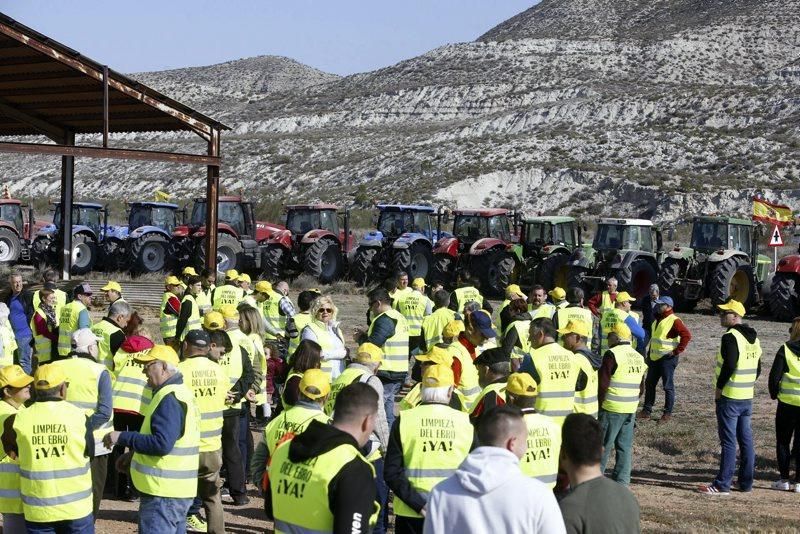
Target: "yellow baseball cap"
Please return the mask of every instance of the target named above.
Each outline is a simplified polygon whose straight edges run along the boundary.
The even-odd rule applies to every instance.
[[[586,322],[579,320],[570,320],[564,327],[558,329],[558,333],[563,335],[570,334],[579,334],[577,335],[589,338],[590,335],[590,329]]]
[[[452,338],[456,338],[461,332],[465,331],[465,325],[463,321],[459,320],[450,320],[444,328],[442,333],[443,337]]]
[[[361,344],[357,349],[356,360],[361,363],[373,363],[382,362],[384,354],[382,349],[373,343],[366,342]]]
[[[240,275],[238,271],[234,269],[230,269],[225,272],[225,276],[226,280],[233,281],[234,281],[238,280]]]
[[[513,295],[521,294],[524,295],[523,291],[522,291],[520,286],[517,284],[511,284],[506,287],[505,293],[506,297],[507,298],[511,299]]]
[[[108,282],[105,286],[101,287],[101,291],[115,291],[121,293],[122,291],[121,285],[118,282],[114,281],[108,281]]]
[[[156,345],[148,351],[141,353],[135,357],[136,361],[145,363],[159,360],[174,365],[179,365],[179,358],[177,353],[172,347],[165,345]]]
[[[330,374],[320,369],[309,369],[304,372],[299,385],[300,392],[307,397],[315,400],[323,397],[329,394],[331,389],[330,378]]]
[[[272,284],[267,281],[258,281],[254,287],[254,291],[260,293],[269,294],[272,290]]]
[[[232,305],[228,304],[220,307],[219,313],[220,312],[224,319],[228,320],[239,319],[239,313],[236,307]]]
[[[719,305],[716,307],[720,310],[732,312],[740,317],[744,317],[746,311],[742,303],[734,299],[730,299],[725,303]]]
[[[182,274],[187,275],[194,276],[198,276],[198,275],[194,268],[189,266],[187,266],[182,270]]]
[[[422,388],[431,388],[451,386],[455,385],[454,375],[452,369],[446,365],[437,364],[428,366],[424,369],[422,379]]]
[[[635,298],[631,296],[628,292],[622,291],[617,294],[616,298],[616,302],[632,302],[636,300]]]
[[[414,278],[411,284],[412,288],[422,288],[426,287],[425,281],[424,278],[418,277],[419,278]]]
[[[556,287],[547,293],[555,300],[564,300],[566,297],[566,293],[564,289],[560,287]]]
[[[56,365],[43,365],[38,368],[34,377],[34,385],[37,390],[45,390],[54,388],[67,381],[67,378],[61,367]]]
[[[453,362],[453,357],[446,349],[435,346],[426,353],[416,355],[416,360],[422,362],[430,362],[442,365],[451,366]]]
[[[537,385],[533,378],[527,373],[514,373],[509,376],[506,389],[508,393],[518,396],[525,396],[529,397],[537,395]]]
[[[168,286],[172,286],[181,285],[181,283],[180,279],[173,275],[171,275],[165,278],[165,285]]]
[[[24,372],[20,365],[10,365],[0,369],[0,388],[8,386],[16,388],[21,388],[30,384],[33,382],[34,378]]]
[[[223,330],[225,325],[225,321],[224,317],[221,312],[213,311],[206,314],[203,319],[203,328],[209,331]]]
[[[244,273],[240,273],[242,274],[239,274],[238,279],[239,282],[244,282],[251,283],[251,278],[248,274]]]
[[[617,335],[619,339],[624,340],[630,340],[632,335],[630,328],[623,322],[619,321],[614,324],[611,332]]]

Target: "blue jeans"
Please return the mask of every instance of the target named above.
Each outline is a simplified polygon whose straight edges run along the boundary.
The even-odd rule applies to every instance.
[[[405,380],[405,378],[399,381],[382,381],[384,392],[384,404],[388,427],[391,430],[395,417],[394,409],[395,397],[400,391]]]
[[[32,369],[32,345],[31,347],[32,337],[21,338],[21,337],[17,339],[19,359],[18,360],[18,364],[24,369],[27,374],[30,374]]]
[[[171,498],[159,497],[142,494],[140,498],[139,519],[139,532],[146,533],[173,534],[185,534],[187,513],[192,502],[193,498]]]
[[[664,414],[671,414],[674,407],[675,397],[675,393],[673,377],[679,361],[678,355],[671,357],[664,357],[655,361],[648,361],[648,366],[645,384],[645,395],[643,411],[648,413],[652,412],[653,407],[655,403],[656,389],[659,381],[661,380],[665,395],[665,401]]]
[[[740,452],[740,464],[738,474],[738,485],[740,490],[749,491],[753,487],[755,455],[751,428],[752,400],[734,400],[723,397],[716,401],[716,413],[721,450],[720,468],[714,483],[717,489],[724,491],[730,491],[736,462],[737,441]]]
[[[377,493],[376,497],[381,509],[378,518],[377,523],[373,529],[373,534],[384,534],[388,526],[388,505],[389,489],[383,477],[384,463],[384,458],[382,457],[372,463],[376,474],[376,487]]]
[[[93,514],[90,514],[80,519],[51,522],[35,522],[25,521],[28,534],[95,534]],[[9,529],[9,533],[13,532]]]

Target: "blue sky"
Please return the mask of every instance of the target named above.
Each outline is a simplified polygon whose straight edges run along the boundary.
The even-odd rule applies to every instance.
[[[287,56],[325,71],[343,74],[367,71],[390,65],[447,43],[471,41],[495,25],[536,4],[538,0],[250,0],[159,0],[122,1],[118,0],[3,0],[0,10],[9,16],[121,72],[135,72],[212,64],[245,57],[270,54]]]

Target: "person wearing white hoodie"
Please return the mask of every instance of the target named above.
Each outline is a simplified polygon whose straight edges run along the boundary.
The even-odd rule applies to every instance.
[[[482,418],[477,430],[478,441],[481,445],[470,453],[455,473],[434,487],[429,497],[424,525],[424,534],[438,534],[443,532],[476,533],[494,532],[536,534],[560,534],[566,532],[560,510],[552,491],[544,484],[523,474],[519,466],[520,459],[527,451],[527,428],[521,411],[516,407],[505,405],[494,408]]]

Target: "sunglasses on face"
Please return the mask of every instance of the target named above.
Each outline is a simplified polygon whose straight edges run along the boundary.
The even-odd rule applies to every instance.
[[[320,308],[318,311],[318,313],[329,313],[327,314],[333,313],[333,309],[329,308]]]

